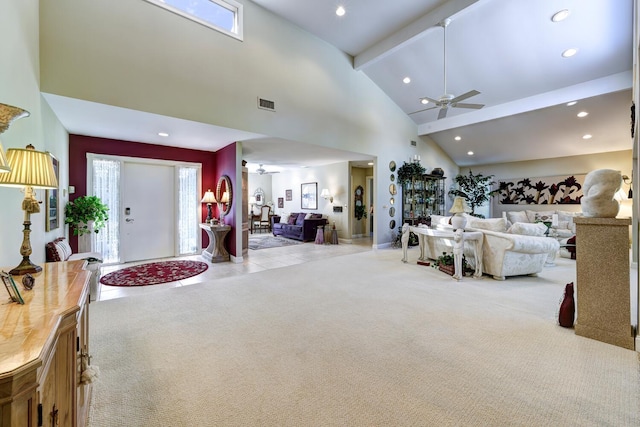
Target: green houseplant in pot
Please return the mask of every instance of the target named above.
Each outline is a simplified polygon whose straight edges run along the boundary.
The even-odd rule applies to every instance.
[[[93,223],[93,230],[96,234],[105,226],[108,219],[108,207],[103,203],[99,197],[95,196],[80,196],[67,204],[65,207],[65,224],[69,224],[74,230],[74,235],[83,235],[91,233],[90,223]]]
[[[484,218],[483,215],[475,213],[475,209],[489,201],[491,197],[499,191],[498,189],[492,191],[490,188],[496,182],[493,181],[494,175],[485,176],[481,174],[474,175],[471,170],[467,175],[458,174],[454,179],[457,186],[449,190],[448,194],[453,197],[462,197],[471,210],[470,214],[474,216]]]

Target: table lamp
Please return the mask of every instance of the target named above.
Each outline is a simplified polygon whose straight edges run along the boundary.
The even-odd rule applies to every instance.
[[[12,276],[40,272],[43,268],[32,263],[29,258],[32,252],[30,241],[31,214],[40,212],[39,203],[35,196],[34,188],[53,189],[58,189],[58,184],[51,156],[48,152],[36,151],[33,145],[29,144],[25,149],[7,149],[7,156],[10,172],[0,174],[0,185],[18,187],[24,187],[23,191],[25,195],[21,206],[24,211],[24,219],[23,240],[20,251],[23,258],[21,263],[9,272]]]
[[[449,212],[454,214],[451,219],[451,224],[454,230],[460,229],[464,229],[467,221],[464,213],[469,211],[469,208],[467,207],[465,199],[461,197],[455,197],[453,205],[449,211]]]
[[[214,194],[211,190],[212,189],[208,189],[205,193],[203,199],[202,197],[201,203],[206,203],[207,205],[207,215],[206,220],[207,224],[213,217],[212,212],[212,203],[217,203],[217,201]]]

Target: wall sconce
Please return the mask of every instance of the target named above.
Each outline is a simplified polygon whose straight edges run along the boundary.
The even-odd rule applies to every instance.
[[[326,200],[329,199],[330,203],[333,203],[333,198],[329,192],[330,191],[326,188],[324,188],[321,192],[320,196]]]
[[[24,210],[23,237],[20,253],[23,258],[21,263],[9,273],[13,275],[23,275],[29,273],[34,273],[42,271],[42,267],[32,263],[29,258],[32,252],[32,248],[30,243],[31,223],[30,218],[31,214],[40,212],[39,203],[35,196],[34,188],[53,189],[58,189],[57,178],[54,169],[51,155],[47,152],[36,151],[33,145],[29,144],[25,149],[7,149],[7,156],[10,172],[0,174],[0,185],[16,187],[22,187],[25,196],[22,202],[22,209]]]
[[[622,178],[623,182],[628,185],[629,185],[628,198],[628,199],[632,199],[632,181],[627,175],[623,175]]]
[[[202,197],[201,203],[206,203],[207,205],[207,213],[206,222],[208,222],[213,218],[212,211],[212,203],[217,203],[217,201],[214,194],[211,190],[212,189],[208,189],[205,193],[203,199]]]

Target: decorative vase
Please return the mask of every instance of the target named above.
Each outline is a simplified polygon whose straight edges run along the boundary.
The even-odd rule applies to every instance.
[[[559,325],[563,327],[569,328],[573,327],[575,314],[575,306],[574,295],[573,282],[566,284],[564,297],[561,303],[558,317]]]
[[[455,213],[451,218],[451,224],[454,230],[460,229],[464,231],[467,221],[466,217],[461,213]]]
[[[444,176],[444,171],[443,169],[438,167],[439,168],[435,168],[431,171],[431,175],[440,176]]]

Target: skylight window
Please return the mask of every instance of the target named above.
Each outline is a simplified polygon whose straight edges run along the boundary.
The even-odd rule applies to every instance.
[[[208,27],[240,40],[243,40],[243,5],[233,0],[145,0],[148,2],[156,5],[200,24]]]

